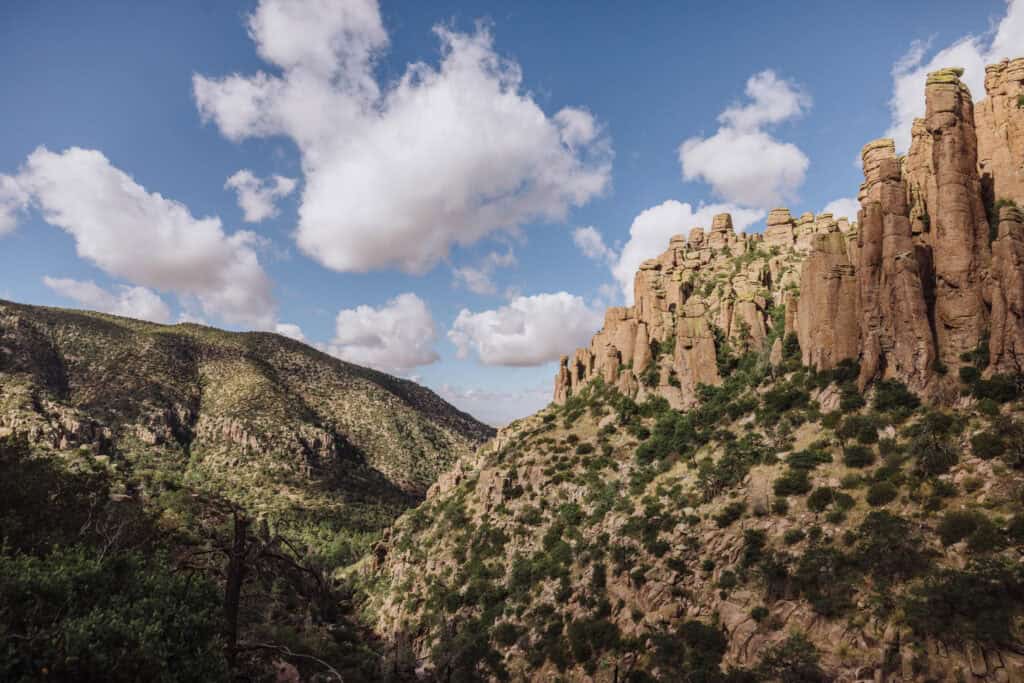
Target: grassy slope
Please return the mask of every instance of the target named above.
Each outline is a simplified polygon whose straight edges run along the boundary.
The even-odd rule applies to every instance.
[[[999,399],[967,400],[957,411],[918,408],[900,386],[885,384],[866,402],[853,388],[854,367],[817,375],[799,367],[798,353],[773,372],[758,353],[750,353],[733,366],[724,387],[706,392],[701,407],[683,415],[656,401],[640,407],[597,382],[578,397],[519,422],[501,434],[502,447],[466,460],[441,480],[438,493],[400,519],[363,573],[366,615],[393,643],[398,663],[423,655],[435,666],[516,676],[563,675],[573,680],[594,671],[602,682],[632,670],[639,680],[679,680],[680,672],[706,668],[715,681],[729,665],[745,669],[731,680],[822,680],[901,669],[949,676],[971,667],[1023,675],[1020,634],[1024,581],[1019,562],[1024,541],[1024,402],[992,383],[971,379],[964,392]],[[835,411],[823,414],[819,399]]]

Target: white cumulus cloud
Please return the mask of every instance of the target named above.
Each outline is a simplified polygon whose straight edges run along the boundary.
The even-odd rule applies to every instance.
[[[28,206],[30,199],[28,192],[22,187],[16,178],[5,175],[0,175],[0,236],[13,231],[17,224],[17,214]]]
[[[464,286],[471,292],[482,295],[496,294],[497,288],[492,277],[495,270],[499,268],[512,267],[517,261],[514,252],[510,249],[504,253],[491,252],[476,266],[466,266],[452,269],[456,285]]]
[[[575,229],[572,234],[573,240],[576,245],[587,258],[600,262],[613,263],[617,256],[616,252],[605,244],[602,236],[592,225]]]
[[[533,366],[556,360],[562,355],[580,346],[585,346],[603,322],[603,313],[589,306],[581,297],[563,292],[514,297],[508,304],[497,309],[474,312],[464,308],[458,315],[447,335],[457,348],[459,358],[465,358],[474,352],[484,365],[519,366]]]
[[[828,203],[821,212],[824,213],[830,213],[836,218],[845,217],[851,221],[856,221],[860,207],[859,201],[855,198],[844,197],[836,199]]]
[[[927,73],[945,67],[960,67],[966,69],[962,79],[969,87],[974,98],[979,100],[985,97],[984,84],[985,66],[1008,57],[1017,57],[1024,53],[1024,0],[1008,0],[1005,14],[988,33],[981,35],[967,35],[947,46],[933,52],[931,41],[914,41],[908,51],[892,68],[893,92],[890,102],[892,121],[886,136],[894,138],[898,152],[904,152],[909,149],[912,121],[925,115],[924,93]]]
[[[751,101],[747,104],[730,106],[718,116],[721,127],[710,137],[692,137],[684,141],[678,150],[683,179],[687,181],[703,181],[709,184],[715,194],[728,202],[767,209],[796,198],[796,192],[802,184],[809,164],[807,156],[794,144],[781,142],[762,129],[766,126],[776,124],[800,116],[809,109],[812,100],[793,83],[780,78],[770,69],[748,78],[745,92]]]
[[[282,335],[304,343],[306,340],[305,336],[300,326],[292,323],[279,323],[275,325],[275,332]]]
[[[233,324],[244,324],[264,329],[272,326],[276,309],[269,279],[260,264],[255,250],[261,240],[253,233],[244,231],[226,234],[218,217],[195,218],[184,204],[147,191],[130,176],[114,166],[100,151],[72,148],[57,154],[41,146],[30,155],[14,180],[40,210],[45,221],[68,232],[75,240],[78,255],[110,274],[138,286],[175,292],[181,298],[198,300],[203,312]]]
[[[613,275],[619,284],[627,303],[632,304],[634,299],[633,282],[635,274],[643,261],[657,256],[667,249],[671,236],[678,234],[688,235],[692,227],[710,228],[713,216],[720,213],[731,213],[734,229],[742,231],[766,215],[765,211],[758,209],[750,209],[728,204],[701,205],[695,208],[689,203],[669,200],[659,205],[646,209],[635,217],[630,227],[630,238],[623,248],[616,263],[611,268]]]
[[[158,294],[145,287],[118,285],[114,292],[103,288],[94,282],[44,276],[43,281],[45,285],[55,292],[87,308],[116,315],[162,323],[168,323],[171,319],[171,310]]]
[[[239,207],[243,210],[245,222],[257,223],[277,215],[276,200],[287,196],[293,192],[297,185],[297,180],[279,175],[275,175],[268,179],[260,179],[247,169],[242,169],[229,177],[225,184],[225,188],[235,190]]]
[[[439,395],[454,406],[495,427],[501,427],[516,419],[532,414],[548,405],[552,399],[552,388],[548,384],[519,390],[496,391],[492,389],[443,384],[437,391]]]
[[[435,323],[425,302],[413,293],[403,293],[390,300],[383,306],[376,308],[366,305],[340,311],[337,316],[335,337],[326,347],[327,351],[343,360],[389,372],[405,372],[415,367],[430,364],[440,359],[433,346],[437,336]]]
[[[497,231],[513,231],[533,219],[562,220],[570,207],[581,205],[603,191],[610,180],[611,147],[592,114],[581,108],[565,108],[549,117],[523,88],[520,66],[496,54],[490,32],[482,27],[467,35],[439,26],[434,29],[441,43],[440,66],[419,62],[408,65],[401,77],[382,85],[373,76],[374,61],[389,43],[376,2],[369,0],[262,0],[247,22],[260,56],[281,72],[211,78],[196,74],[193,81],[195,99],[203,120],[212,121],[229,139],[279,135],[291,138],[300,150],[305,178],[296,237],[300,250],[330,269],[359,272],[393,265],[412,273],[424,273],[447,255],[452,244],[467,245]]]

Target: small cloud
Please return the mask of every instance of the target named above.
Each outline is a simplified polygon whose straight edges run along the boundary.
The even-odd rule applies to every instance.
[[[243,169],[230,176],[224,185],[226,189],[236,190],[238,206],[243,210],[245,222],[257,223],[277,215],[276,200],[287,196],[293,192],[297,185],[297,180],[274,174],[270,179],[260,179],[247,169]]]
[[[574,243],[587,258],[600,262],[609,263],[613,263],[617,256],[615,252],[605,244],[602,236],[593,226],[579,227],[572,234]]]
[[[827,204],[822,211],[822,213],[830,213],[836,218],[846,217],[851,221],[856,221],[860,208],[859,202],[854,198],[840,198],[832,201]]]
[[[435,324],[426,303],[413,293],[403,293],[377,308],[366,305],[340,311],[337,316],[335,337],[325,348],[330,353],[343,360],[388,372],[399,373],[436,362],[440,358],[434,348],[437,334]]]
[[[282,335],[304,343],[306,339],[300,326],[289,323],[278,323],[275,327],[275,332]]]
[[[510,247],[506,253],[491,252],[476,266],[467,266],[453,269],[455,284],[464,286],[472,292],[481,295],[491,295],[496,293],[497,289],[492,277],[495,270],[499,268],[510,267],[517,262],[514,253]]]
[[[519,366],[535,366],[555,360],[568,350],[589,343],[590,338],[600,327],[603,320],[603,313],[588,306],[582,298],[565,292],[516,297],[500,308],[476,312],[462,309],[447,336],[457,348],[459,358],[467,358],[472,352],[484,365]]]
[[[106,290],[94,282],[44,276],[43,281],[46,286],[58,294],[72,300],[86,308],[116,315],[159,323],[168,323],[171,319],[171,310],[158,294],[146,288],[118,285],[115,291]]]

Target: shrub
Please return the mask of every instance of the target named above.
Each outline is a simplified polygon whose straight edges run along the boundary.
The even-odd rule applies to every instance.
[[[760,605],[753,608],[750,613],[751,618],[757,623],[761,623],[769,616],[769,612],[768,608],[762,605]]]
[[[577,444],[575,451],[577,455],[584,455],[588,454],[593,453],[595,449],[592,443],[586,442]]]
[[[775,480],[773,487],[775,494],[779,496],[801,495],[807,493],[811,490],[811,484],[806,470],[790,468],[781,476]]]
[[[807,537],[804,531],[798,528],[786,530],[783,536],[783,542],[787,545],[794,545],[802,541]]]
[[[834,503],[836,490],[829,487],[818,487],[807,498],[807,505],[810,510],[817,512],[821,512]]]
[[[903,411],[910,412],[920,406],[920,399],[907,388],[905,384],[896,380],[890,379],[880,381],[876,383],[873,407],[877,412]]]
[[[1024,570],[1010,562],[998,560],[973,561],[965,570],[941,569],[928,576],[920,585],[913,587],[902,601],[902,608],[909,626],[918,636],[954,639],[961,642],[971,640],[1000,645],[1007,645],[1013,642],[1012,625],[1015,614],[1024,597]]]
[[[868,504],[874,507],[879,507],[887,504],[895,500],[898,495],[898,488],[890,481],[880,481],[871,485],[866,495],[866,500]]]
[[[812,470],[820,464],[830,463],[833,460],[831,454],[822,450],[815,448],[809,448],[804,450],[792,453],[786,458],[786,462],[790,468],[808,470]]]
[[[984,431],[974,435],[971,439],[971,447],[973,452],[976,456],[986,460],[991,459],[1000,455],[1006,450],[1006,445],[998,435],[992,432]]]
[[[879,423],[877,418],[871,416],[851,415],[845,419],[840,427],[836,431],[837,436],[844,440],[854,439],[863,444],[871,444],[878,441],[878,429]]]
[[[994,523],[982,512],[971,510],[948,511],[938,526],[937,531],[942,542],[946,547],[966,539],[968,543],[968,548],[971,552],[980,553],[988,552],[997,548],[1002,544],[1002,537],[1001,533]]]
[[[738,501],[730,503],[723,508],[721,512],[713,518],[719,528],[724,528],[730,525],[741,517],[746,510],[747,506],[745,502]]]
[[[773,647],[766,652],[756,670],[758,680],[770,680],[785,683],[825,683],[830,679],[819,667],[820,655],[816,647],[803,634],[793,634],[785,641]]]
[[[738,583],[735,573],[731,570],[724,570],[719,577],[718,587],[725,590],[735,587]]]
[[[789,509],[789,504],[786,498],[780,497],[775,499],[772,504],[772,513],[779,515],[784,515],[788,513]]]
[[[873,450],[867,446],[859,445],[852,445],[844,448],[843,461],[847,467],[862,468],[870,465],[875,461],[875,457]]]
[[[928,554],[921,536],[913,526],[905,519],[885,511],[872,511],[861,524],[854,535],[855,543],[853,553],[854,561],[864,570],[877,579],[889,581],[900,579],[908,579],[921,573],[929,567]]]
[[[602,618],[586,618],[573,621],[568,625],[567,634],[570,652],[577,663],[590,664],[596,667],[598,657],[601,653],[614,650],[619,646],[621,635],[617,626]]]
[[[987,379],[980,379],[973,384],[972,391],[973,395],[980,399],[990,399],[998,403],[1005,403],[1017,399],[1021,394],[1021,389],[1018,378],[1009,374],[999,374]]]
[[[816,542],[812,533],[812,542],[797,564],[793,577],[794,587],[809,601],[816,612],[830,618],[836,617],[853,606],[853,576],[851,571],[853,567],[848,557],[835,548]]]

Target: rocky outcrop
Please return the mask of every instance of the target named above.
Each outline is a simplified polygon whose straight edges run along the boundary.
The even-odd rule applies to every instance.
[[[859,296],[855,266],[851,264],[847,251],[846,236],[836,227],[832,231],[816,235],[809,255],[802,269],[800,284],[801,295],[797,305],[797,330],[804,364],[820,370],[830,369],[843,359],[856,359],[860,352]]]
[[[783,298],[782,286],[796,281],[794,241],[790,228],[789,248],[768,251],[772,246],[760,235],[736,234],[729,214],[716,215],[709,230],[694,227],[687,236],[673,235],[665,252],[642,263],[634,279],[634,305],[608,309],[603,326],[586,349],[579,349],[561,364],[555,382],[554,402],[563,403],[596,376],[636,399],[652,394],[664,396],[676,408],[693,404],[699,384],[718,384],[716,335],[738,348],[763,347],[770,333],[770,309]],[[788,216],[786,209],[777,214]]]
[[[992,304],[990,346],[990,370],[996,372],[1024,373],[1024,212],[1015,207],[1005,207],[1000,210],[998,236],[992,246],[992,290],[990,296]]]
[[[913,122],[911,147],[905,158],[897,155],[892,140],[875,140],[863,149],[864,180],[859,195],[861,210],[857,223],[825,213],[794,216],[784,207],[769,211],[763,235],[735,235],[729,215],[716,215],[708,232],[700,227],[671,239],[666,252],[643,263],[635,278],[635,305],[610,310],[603,329],[556,380],[555,401],[561,403],[597,375],[638,399],[650,392],[665,396],[676,407],[691,403],[698,382],[719,383],[717,368],[711,373],[712,346],[727,341],[732,350],[764,349],[784,334],[797,333],[804,363],[823,371],[848,358],[860,360],[862,389],[880,378],[895,378],[936,401],[955,398],[961,360],[988,342],[992,360],[988,373],[1021,371],[1021,312],[1024,299],[1020,222],[1012,204],[1024,197],[1024,58],[989,66],[986,75],[987,98],[975,108],[960,69],[941,69],[928,75],[925,92],[926,116]]]
[[[927,247],[924,257],[918,259],[930,286],[928,301],[935,333],[938,357],[945,366],[953,368],[959,365],[961,355],[978,347],[987,326],[987,312],[983,299],[983,285],[990,258],[987,220],[982,195],[977,159],[977,138],[974,126],[973,102],[969,90],[960,80],[961,69],[943,69],[929,74],[926,87],[926,117],[916,124],[911,148],[908,154],[906,183],[912,196],[916,195],[915,219],[924,223],[918,241]]]
[[[919,268],[911,235],[907,198],[901,176],[900,161],[890,138],[869,143],[862,151],[865,180],[860,191],[861,214],[860,218],[858,279],[861,311],[861,374],[859,380],[861,388],[878,377],[896,377],[904,381],[916,391],[922,391],[930,381],[936,355]]]
[[[978,145],[978,166],[989,200],[1009,199],[1024,205],[1024,99],[1024,57],[1011,60],[1005,60],[987,67],[985,80],[986,98],[977,104],[975,111]]]

